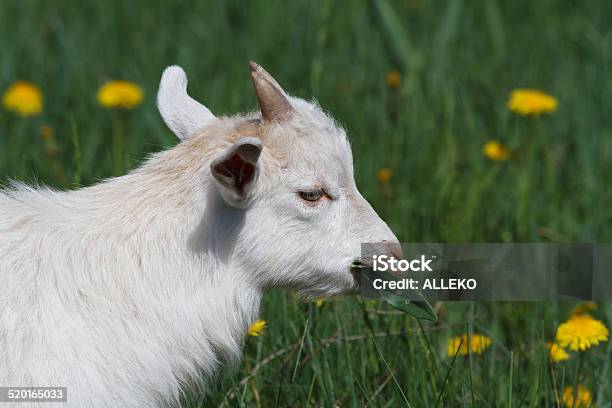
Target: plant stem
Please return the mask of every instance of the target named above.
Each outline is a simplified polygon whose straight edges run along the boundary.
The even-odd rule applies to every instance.
[[[512,398],[513,378],[513,366],[514,354],[512,350],[510,352],[510,369],[509,378],[508,399],[508,408],[512,408]]]
[[[112,140],[113,162],[114,163],[113,172],[115,176],[122,176],[125,172],[124,132],[124,128],[123,117],[117,112],[113,112],[113,129]]]
[[[558,391],[554,369],[554,362],[550,360],[549,361],[549,373],[553,390],[554,397],[555,399],[555,406],[556,408],[560,408],[560,401]]]
[[[249,385],[255,401],[255,404],[257,408],[261,408],[261,405],[259,393],[253,376],[249,380]],[[245,356],[244,361],[245,366],[247,373],[249,376],[252,374],[253,370],[247,356]]]
[[[78,188],[80,186],[81,178],[81,154],[79,138],[77,126],[76,121],[73,115],[70,115],[71,135],[71,139],[73,146],[74,151],[73,158],[74,171],[73,180],[73,185]]]
[[[578,363],[576,367],[574,379],[574,384],[573,395],[572,408],[573,408],[577,406],[576,404],[578,396],[579,378],[584,359],[584,353],[585,352],[581,351],[580,352]]]
[[[471,324],[472,313],[470,313],[470,319],[466,324],[467,355],[468,371],[470,388],[471,396],[472,407],[475,407],[475,398],[473,381],[472,370],[472,366],[471,361],[472,363],[471,346],[471,333],[472,329]],[[473,310],[473,303],[471,306],[471,310]]]

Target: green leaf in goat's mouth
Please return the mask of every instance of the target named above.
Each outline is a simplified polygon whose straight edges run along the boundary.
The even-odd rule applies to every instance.
[[[432,321],[437,321],[437,316],[432,306],[418,289],[414,291],[420,300],[411,300],[386,290],[375,290],[382,300],[390,305],[394,308],[416,318]],[[371,270],[371,267],[363,264],[358,258],[351,263],[350,268],[351,272],[356,273]],[[360,273],[360,278],[370,281],[370,276],[366,273]],[[373,288],[373,284],[369,286]]]

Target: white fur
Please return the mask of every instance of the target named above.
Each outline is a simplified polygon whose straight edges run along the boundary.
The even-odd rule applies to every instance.
[[[358,192],[354,182],[350,148],[343,130],[314,104],[291,97],[295,115],[282,124],[256,124],[257,114],[214,119],[185,141],[153,157],[127,175],[86,188],[62,192],[19,185],[0,191],[0,386],[67,386],[69,407],[161,407],[177,402],[181,390],[199,381],[210,382],[220,369],[239,358],[245,330],[256,319],[264,291],[272,287],[291,287],[308,297],[353,292],[356,286],[348,266],[360,253],[360,242],[397,241],[394,235]],[[221,193],[223,186],[212,182],[210,163],[226,154],[242,137],[258,137],[263,147],[258,163],[258,174],[241,209],[228,202]],[[196,124],[176,124],[183,104],[193,106],[182,97],[174,114],[169,114],[167,101],[161,99],[160,110],[173,118],[168,125],[179,135],[191,132]],[[312,205],[302,200],[296,192],[322,186],[334,197]],[[171,100],[179,93],[166,89]]]

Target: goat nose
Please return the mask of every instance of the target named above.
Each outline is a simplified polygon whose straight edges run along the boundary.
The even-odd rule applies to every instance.
[[[390,242],[386,240],[383,240],[382,242],[385,250],[388,254],[392,256],[396,259],[403,259],[403,251],[400,243],[398,242]]]

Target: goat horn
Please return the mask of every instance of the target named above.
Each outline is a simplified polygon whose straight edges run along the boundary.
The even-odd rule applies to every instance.
[[[255,62],[250,61],[251,75],[254,88],[262,115],[263,120],[268,121],[281,121],[292,115],[293,109],[285,93],[282,88],[273,77]]]

